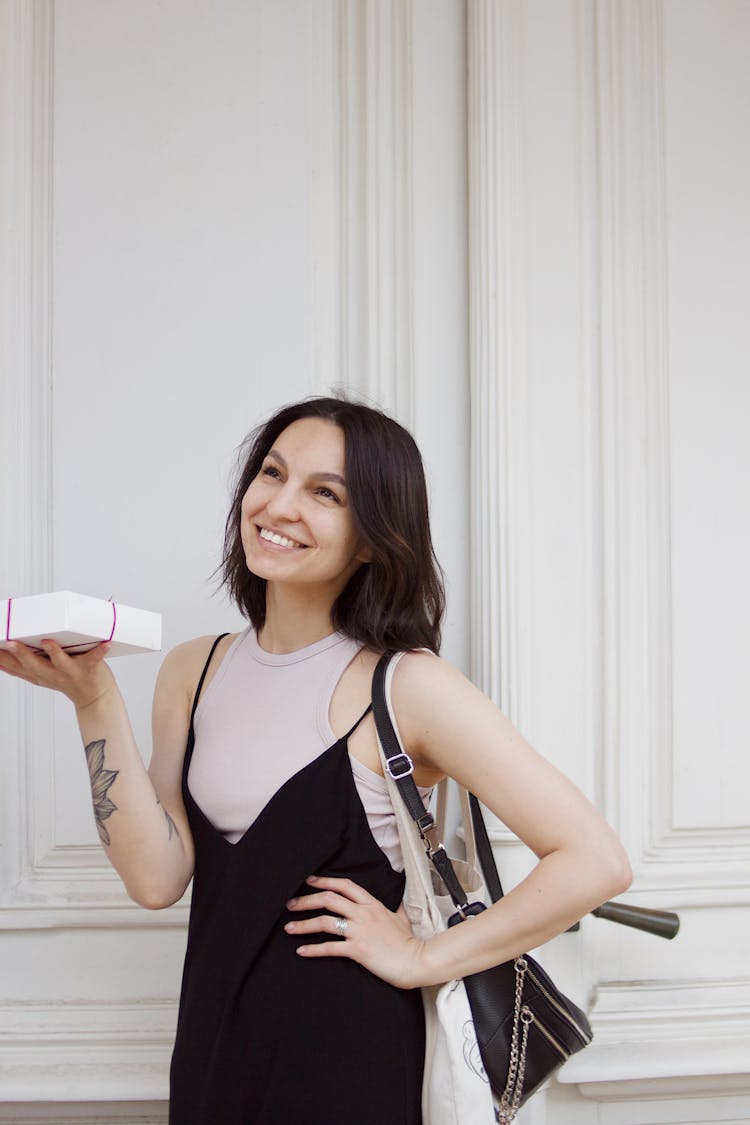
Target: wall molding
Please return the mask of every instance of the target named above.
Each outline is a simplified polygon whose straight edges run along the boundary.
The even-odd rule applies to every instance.
[[[52,106],[54,9],[51,0],[36,0],[31,5],[20,1],[4,5],[6,61],[3,72],[5,112],[2,124],[4,218],[8,215],[7,243],[13,250],[3,258],[3,290],[11,299],[3,350],[5,363],[1,446],[8,453],[2,478],[13,485],[4,489],[2,540],[10,546],[2,581],[10,593],[49,588],[51,569],[51,436]],[[16,901],[15,890],[23,879],[34,881],[38,861],[55,848],[43,826],[52,819],[38,815],[40,804],[49,812],[52,807],[52,699],[35,696],[30,689],[4,682],[0,688],[8,699],[10,738],[8,805],[6,818],[3,881],[6,900]]]
[[[311,33],[315,60],[318,163],[316,185],[315,381],[319,390],[341,384],[383,405],[409,426],[413,425],[415,388],[413,322],[412,11],[410,0],[327,0]],[[10,379],[3,398],[4,479],[15,482],[0,511],[4,541],[15,545],[4,583],[12,591],[50,588],[52,579],[52,392],[54,136],[54,0],[6,0],[3,11],[9,65],[4,70],[7,113],[2,123],[5,222],[14,250],[2,267],[4,292],[13,295],[12,316],[4,349]],[[142,910],[130,902],[99,847],[60,847],[55,840],[55,727],[53,699],[32,690],[2,683],[0,689],[8,701],[6,730],[16,751],[8,768],[9,792],[0,920],[9,927],[132,925],[144,925]],[[156,925],[184,926],[188,908],[184,904],[157,917]]]
[[[130,1102],[125,1103],[93,1102],[0,1103],[0,1122],[7,1122],[11,1125],[93,1125],[168,1125],[168,1104],[164,1101]]]
[[[3,560],[2,591],[28,593],[51,588],[53,576],[52,506],[53,490],[52,398],[53,354],[54,0],[5,0],[0,15],[3,25],[2,105],[0,123],[2,236],[8,251],[0,261],[0,284],[8,316],[3,320],[0,431],[0,455],[4,487],[0,512],[0,537],[9,547]],[[8,743],[0,898],[0,924],[12,928],[112,925],[144,925],[144,912],[129,900],[100,847],[63,847],[55,840],[55,725],[53,696],[3,679],[0,683],[4,728]],[[185,925],[188,910],[183,906],[159,919],[156,925]]]
[[[341,169],[342,129],[342,97],[341,0],[319,0],[311,23],[314,88],[312,92],[314,100],[313,126],[315,130],[313,156],[314,163],[312,189],[315,213],[311,233],[314,240],[313,307],[313,378],[312,393],[327,394],[334,387],[343,385],[341,354],[341,331],[348,318],[349,295],[342,290],[340,250],[343,223]]]
[[[518,514],[526,499],[521,493],[525,475],[519,462],[526,444],[525,386],[524,221],[524,159],[521,111],[521,85],[523,4],[516,0],[499,5],[491,0],[471,0],[468,6],[469,287],[469,343],[471,442],[471,677],[518,725],[522,726],[518,645],[519,614],[513,597],[518,589],[518,557],[523,524]]]
[[[596,5],[598,145],[599,156],[601,441],[604,674],[604,747],[608,781],[605,807],[624,835],[633,856],[643,855],[660,808],[649,759],[656,749],[663,767],[663,750],[671,741],[671,629],[668,582],[668,422],[664,397],[667,391],[662,171],[664,158],[660,101],[658,129],[653,102],[660,66],[657,27],[642,20],[647,10],[639,3],[626,12],[620,3],[605,1]],[[649,490],[653,490],[658,503],[648,505]],[[653,677],[659,676],[659,690],[650,688]],[[668,784],[668,776],[659,776],[660,785]]]
[[[550,503],[541,439],[545,432],[541,401],[544,378],[536,336],[541,297],[535,287],[539,251],[534,239],[539,210],[538,177],[549,171],[539,167],[540,138],[535,124],[544,100],[534,101],[533,84],[538,79],[545,50],[534,41],[535,16],[521,0],[469,0],[468,8],[469,326],[471,435],[471,678],[533,742],[541,711],[534,671],[545,659],[538,646],[545,641],[540,608],[554,587],[537,563],[545,547],[538,517]],[[599,577],[597,476],[598,368],[594,344],[596,320],[596,233],[593,221],[596,175],[592,104],[593,80],[590,4],[578,3],[573,10],[573,36],[561,54],[570,51],[580,89],[574,89],[560,119],[577,147],[575,190],[579,198],[576,230],[565,248],[571,252],[570,276],[580,288],[580,319],[568,345],[577,352],[570,394],[583,405],[569,440],[576,448],[572,459],[584,466],[587,493],[573,508],[582,536],[581,558],[584,573],[576,572],[576,605],[580,605],[578,652],[584,666],[576,675],[588,708],[576,731],[592,788],[597,788],[599,728]],[[509,862],[523,869],[529,854],[510,831],[488,812],[494,844],[518,852]]]
[[[414,289],[412,123],[412,6],[410,0],[330,0],[316,15],[314,46],[319,74],[317,211],[318,221],[316,256],[319,266],[316,294],[317,382],[321,389],[337,384],[359,393],[394,414],[409,428],[414,425]]]
[[[29,1004],[0,1007],[0,1077],[4,1103],[71,1102],[80,1097],[80,1091],[86,1090],[86,1101],[131,1103],[136,1102],[162,1102],[168,1097],[168,1070],[173,1044],[177,1010],[176,1002],[145,1000],[130,1004],[109,1002],[82,1004],[68,1002],[55,1005]]]
[[[665,132],[662,5],[656,0],[625,4],[618,0],[596,0],[598,145],[600,177],[601,386],[605,745],[608,816],[619,826],[636,861],[637,890],[694,890],[719,900],[748,886],[747,862],[750,857],[750,829],[677,829],[673,821],[672,781],[677,766],[672,724],[672,651],[670,527],[670,441],[665,169]]]
[[[627,844],[636,872],[634,893],[679,908],[747,904],[750,829],[678,827],[673,816],[673,779],[679,766],[673,731],[670,505],[670,382],[666,223],[663,7],[661,0],[579,0],[575,8],[579,83],[578,95],[582,381],[591,423],[591,496],[585,500],[591,531],[591,746],[604,752],[590,763],[598,801]],[[470,0],[468,7],[469,232],[471,429],[471,562],[472,678],[523,731],[533,710],[528,672],[534,661],[524,627],[534,601],[527,574],[534,549],[530,521],[534,484],[528,451],[533,433],[526,347],[527,232],[531,221],[526,200],[525,101],[525,21],[528,17],[518,0]],[[490,816],[496,846],[515,848],[515,837]]]
[[[414,426],[413,200],[412,135],[412,10],[410,0],[369,0],[364,4],[366,57],[365,86],[367,133],[364,179],[367,223],[368,392],[393,410],[407,426]]]
[[[568,1062],[560,1074],[562,1084],[577,1084],[586,1097],[594,1098],[627,1096],[637,1098],[656,1093],[656,1082],[663,1091],[705,1092],[715,1088],[725,1092],[750,1090],[750,980],[702,980],[686,979],[667,982],[604,982],[598,986],[590,1015],[595,1037],[591,1046]]]

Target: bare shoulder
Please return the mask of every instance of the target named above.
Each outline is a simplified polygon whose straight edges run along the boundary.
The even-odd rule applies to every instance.
[[[501,740],[512,741],[517,734],[493,702],[458,669],[447,661],[429,652],[420,651],[406,654],[401,659],[394,673],[392,693],[393,705],[401,732],[413,758],[426,769],[437,769],[464,782],[456,768],[456,756],[469,760],[474,746],[496,744]]]
[[[154,712],[164,708],[182,710],[191,705],[202,671],[216,639],[215,634],[196,638],[177,645],[166,654],[159,671],[154,698]],[[231,634],[221,639],[218,645],[204,682],[204,691],[215,673],[228,649],[236,638],[237,634]]]
[[[212,635],[193,639],[174,647],[164,658],[159,672],[154,696],[152,717],[153,749],[150,772],[156,785],[157,780],[169,790],[177,786],[175,768],[182,760],[190,719],[192,704],[199,679],[216,637]],[[211,676],[215,673],[236,635],[229,635],[220,641],[203,685],[205,690]]]
[[[167,653],[162,663],[159,674],[159,680],[163,680],[172,685],[180,682],[186,689],[195,687],[212,647],[216,640],[216,634],[195,638],[177,645]],[[213,668],[218,667],[225,653],[236,638],[238,634],[229,634],[219,641],[212,663]]]
[[[454,690],[461,684],[473,687],[460,672],[446,661],[427,650],[418,650],[404,653],[400,658],[394,674],[392,690],[393,703],[400,718],[423,706],[429,706],[436,692]],[[354,688],[359,702],[370,695],[373,675],[382,656],[379,652],[363,647],[351,663],[341,682]]]
[[[467,694],[483,697],[481,692],[454,666],[444,659],[426,649],[406,653],[402,656],[394,673],[393,686],[393,702],[398,711],[406,716],[432,707],[447,694],[449,700]]]

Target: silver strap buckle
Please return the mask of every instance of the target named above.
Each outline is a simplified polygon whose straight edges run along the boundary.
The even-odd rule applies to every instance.
[[[386,768],[392,779],[397,781],[401,778],[411,775],[414,769],[412,759],[404,752],[387,759]],[[394,763],[399,763],[397,772],[394,772]],[[405,763],[405,768],[401,767],[401,762]]]

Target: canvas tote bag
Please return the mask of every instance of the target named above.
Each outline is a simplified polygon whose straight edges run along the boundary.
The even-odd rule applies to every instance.
[[[459,979],[422,989],[425,1017],[425,1064],[422,1097],[423,1125],[488,1125],[497,1120],[493,1093],[484,1069],[476,1037],[472,1015],[463,980]],[[378,740],[384,767],[384,774],[397,821],[406,878],[404,906],[413,931],[421,939],[429,939],[447,928],[447,919],[457,910],[432,866],[395,781],[388,770],[382,746]],[[490,900],[478,868],[473,830],[467,795],[462,791],[462,808],[467,846],[467,861],[452,859],[453,866],[468,897],[489,904]],[[397,735],[398,730],[391,702],[392,679],[401,654],[394,654],[386,671],[385,698],[392,724]]]

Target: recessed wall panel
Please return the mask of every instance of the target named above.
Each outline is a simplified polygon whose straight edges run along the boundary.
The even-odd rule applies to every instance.
[[[750,420],[750,368],[748,362],[748,320],[750,297],[750,71],[747,64],[750,41],[750,6],[739,2],[681,2],[664,4],[664,78],[669,304],[671,512],[674,708],[674,827],[733,829],[748,824],[747,787],[747,686],[750,681],[750,599],[746,586],[750,569],[750,462],[747,455]]]

